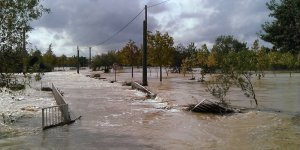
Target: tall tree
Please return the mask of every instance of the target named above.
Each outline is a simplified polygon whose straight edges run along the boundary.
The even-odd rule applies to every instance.
[[[282,51],[290,51],[295,54],[296,53],[300,51],[300,1],[298,0],[271,0],[271,1],[267,3],[267,7],[271,12],[269,16],[273,18],[273,22],[267,22],[262,25],[263,32],[260,33],[262,39],[273,44],[275,47]]]
[[[174,43],[173,38],[167,33],[162,34],[158,31],[156,31],[155,34],[150,33],[148,35],[149,57],[150,64],[154,65],[155,66],[159,66],[160,68],[160,81],[162,81],[162,68],[163,66],[167,67],[171,64],[172,58],[172,56],[174,52],[174,46],[173,48]]]
[[[226,105],[228,103],[225,98],[225,97],[232,86],[236,86],[240,88],[244,95],[252,98],[257,107],[258,103],[254,89],[251,79],[251,74],[252,76],[251,70],[255,70],[256,61],[256,57],[254,51],[249,51],[245,43],[240,42],[231,36],[221,36],[216,39],[216,42],[212,50],[212,56],[216,55],[217,60],[220,72],[220,73],[215,76],[208,81],[206,81],[207,85],[207,90],[215,97],[219,98],[220,102]],[[252,105],[252,100],[250,100],[250,101]]]
[[[298,70],[300,67],[300,51],[297,55],[297,59],[296,59]]]
[[[141,58],[140,52],[137,46],[136,46],[134,41],[130,40],[126,45],[127,46],[123,47],[119,54],[120,54],[122,59],[121,59],[123,64],[126,65],[130,65],[131,67],[132,79],[133,77],[133,69],[134,65],[138,65],[140,62],[140,56]]]
[[[50,44],[48,49],[44,55],[43,56],[43,61],[48,69],[47,71],[51,71],[53,70],[55,65],[56,65],[56,57],[54,53],[53,52],[52,48],[52,44]]]
[[[273,52],[268,53],[269,64],[270,68],[274,71],[280,68],[280,61],[281,53],[280,53],[276,51],[271,51]]]
[[[208,56],[207,61],[207,65],[210,69],[210,73],[211,72],[217,67],[217,62],[216,57],[214,53],[210,53]]]
[[[255,70],[258,76],[258,80],[259,78],[260,80],[262,75],[264,78],[264,72],[267,68],[268,69],[269,62],[268,57],[266,50],[266,48],[262,47],[260,47],[259,42],[259,40],[255,40],[252,47],[252,51],[256,54],[256,63],[255,61],[256,65]]]
[[[186,47],[180,43],[181,44],[178,44],[175,48],[175,50],[173,56],[172,66],[174,67],[174,71],[178,73],[180,73],[183,60],[188,57],[187,50],[186,52]]]
[[[183,75],[185,76],[185,74],[189,71],[193,72],[192,73],[192,78],[190,79],[194,79],[193,70],[193,68],[196,64],[196,58],[194,57],[186,57],[182,62],[181,68],[182,68]]]
[[[292,72],[292,69],[293,71],[296,67],[297,63],[296,57],[290,52],[285,52],[287,53],[283,53],[279,60],[281,64],[282,65],[286,67],[286,69],[288,69],[290,73],[290,78],[292,75],[291,76]]]
[[[27,71],[27,67],[26,66],[28,62],[28,54],[25,48],[26,43],[25,38],[26,40],[26,33],[31,29],[29,25],[30,21],[36,20],[41,17],[43,13],[48,12],[50,10],[45,8],[40,4],[40,0],[0,0],[0,45],[0,72],[1,78],[0,83],[1,87],[3,86],[8,87],[11,83],[6,81],[11,81],[10,78],[15,75],[11,73],[17,72],[21,72],[25,75]],[[5,82],[1,81],[5,80]]]
[[[236,39],[232,36],[230,35],[226,35],[228,36],[221,35],[220,37],[219,35],[215,41],[215,45],[214,43],[212,50],[212,54],[213,52],[216,58],[218,67],[220,68],[224,67],[223,59],[225,55],[226,55],[230,52],[237,52],[248,49],[247,48],[247,44],[243,42],[241,42]]]
[[[61,56],[57,58],[57,66],[59,67],[63,67],[63,71],[64,70],[64,66],[65,67],[67,63],[67,59],[66,55],[62,54],[64,55],[61,55]]]
[[[116,51],[112,50],[112,51],[107,52],[109,53],[104,53],[100,55],[96,55],[96,56],[92,58],[92,66],[93,70],[96,70],[97,68],[104,67],[104,72],[107,73],[108,73],[114,63],[119,63],[118,57],[117,56]]]
[[[197,46],[196,48],[195,43],[192,42],[186,47],[187,57],[195,56],[197,52]]]
[[[200,50],[198,51],[197,56],[198,65],[201,67],[201,81],[204,81],[204,77],[205,75],[208,71],[208,58],[210,53],[209,52],[206,44],[202,45]]]

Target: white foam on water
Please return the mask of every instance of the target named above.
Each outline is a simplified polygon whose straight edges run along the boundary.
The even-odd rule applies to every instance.
[[[97,121],[97,122],[96,126],[99,127],[97,126],[106,127],[119,127],[123,125],[117,124],[113,124],[111,123],[107,120],[103,121]]]
[[[28,128],[18,127],[18,120],[24,118],[29,119],[39,117],[41,116],[41,109],[44,107],[48,107],[54,105],[55,103],[54,99],[51,93],[52,92],[44,92],[30,87],[26,87],[26,89],[21,91],[10,91],[4,88],[1,89],[0,96],[0,133],[4,133],[10,135],[22,134],[33,131],[35,127],[29,126]],[[28,121],[29,125],[32,121]]]
[[[140,97],[146,97],[148,95],[146,93],[136,90],[135,89],[134,95]]]
[[[166,111],[169,111],[167,112],[176,113],[181,112],[181,110],[173,108]]]

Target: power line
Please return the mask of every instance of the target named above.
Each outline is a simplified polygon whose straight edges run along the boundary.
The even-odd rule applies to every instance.
[[[133,22],[144,10],[143,8],[136,16],[132,19],[123,27],[118,31],[111,36],[105,40],[95,45],[101,45],[105,43],[113,38],[121,32]]]
[[[105,43],[113,38],[121,32],[131,24],[144,10],[143,8],[136,16],[132,19],[123,27],[118,31],[105,40],[95,45],[98,46],[96,45],[101,45]],[[148,8],[155,7],[162,4],[167,2],[171,0],[166,0],[159,3],[155,4],[154,4],[150,6],[148,6]]]
[[[154,4],[150,6],[148,6],[148,8],[155,7],[162,4],[167,2],[171,0],[167,0],[156,4]]]

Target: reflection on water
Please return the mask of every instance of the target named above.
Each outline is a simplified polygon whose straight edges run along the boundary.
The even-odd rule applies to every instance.
[[[298,149],[300,146],[300,109],[299,91],[300,87],[300,75],[296,74],[290,79],[287,74],[279,74],[275,77],[270,75],[255,83],[261,111],[257,111],[253,110],[245,113],[219,116],[208,114],[199,114],[182,111],[179,106],[212,97],[206,93],[204,87],[200,83],[180,78],[175,74],[165,79],[161,85],[156,77],[149,77],[150,88],[157,93],[160,98],[155,100],[144,100],[144,95],[138,91],[132,90],[128,87],[122,87],[118,83],[108,84],[107,81],[101,81],[74,74],[66,73],[61,77],[57,74],[46,76],[47,80],[56,83],[58,87],[64,91],[66,99],[70,105],[73,115],[77,116],[82,114],[83,118],[72,125],[60,127],[35,134],[2,139],[0,139],[0,148],[7,149],[127,149]],[[249,101],[240,95],[233,91],[229,96],[232,100],[232,104],[244,106],[249,106]],[[127,78],[130,80],[130,74],[124,74],[117,76],[123,80]],[[166,105],[173,106],[173,109],[163,109]],[[140,75],[136,75],[136,79],[139,79]],[[264,111],[266,110],[278,110],[276,111]]]

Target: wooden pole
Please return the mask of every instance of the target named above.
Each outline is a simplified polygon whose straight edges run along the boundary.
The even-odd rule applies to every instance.
[[[147,80],[147,5],[145,5],[145,19],[143,23],[143,83],[142,81],[143,86],[147,86],[148,85]]]
[[[89,47],[89,68],[91,68],[91,47]]]
[[[79,69],[80,65],[79,58],[79,47],[77,45],[77,74],[79,74]]]

